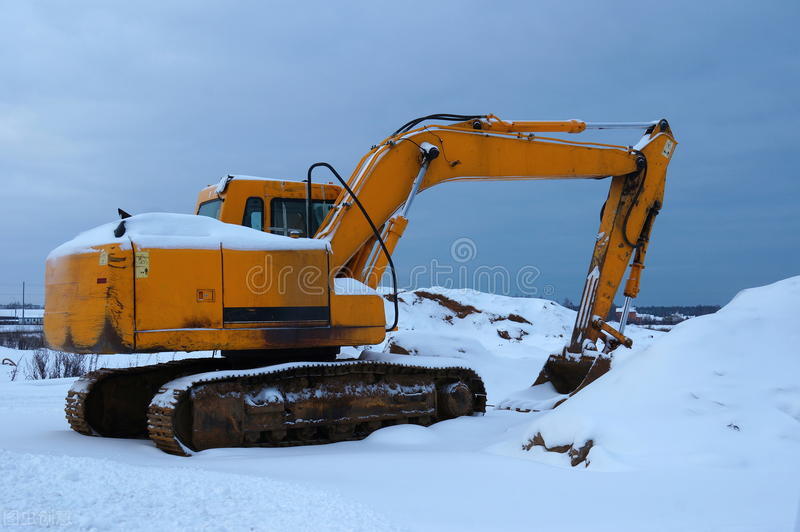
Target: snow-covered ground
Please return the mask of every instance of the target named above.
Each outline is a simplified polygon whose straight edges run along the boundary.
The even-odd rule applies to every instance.
[[[560,351],[569,339],[575,320],[575,312],[549,300],[534,298],[520,298],[495,295],[468,289],[458,290],[435,287],[400,293],[399,298],[399,332],[387,334],[387,340],[375,349],[403,353],[456,358],[476,369],[486,383],[489,403],[499,402],[508,394],[531,385],[549,355]],[[634,348],[619,354],[621,359],[627,358],[665,333],[632,326],[625,331],[634,339]],[[388,319],[393,315],[393,306],[387,302],[385,311]]]
[[[427,428],[406,425],[384,428],[363,441],[318,446],[268,449],[214,449],[184,459],[164,454],[146,440],[89,438],[70,431],[63,417],[63,399],[73,379],[0,382],[0,518],[3,527],[88,529],[433,530],[794,530],[800,499],[799,387],[796,382],[800,331],[790,323],[800,309],[800,277],[743,293],[717,314],[688,321],[668,334],[630,327],[636,346],[616,355],[614,370],[554,411],[534,414],[489,410],[486,415],[450,420]],[[547,355],[561,348],[573,323],[575,313],[546,300],[506,298],[470,291],[431,289],[401,294],[401,330],[373,349],[461,359],[483,374],[491,404],[534,380]],[[548,446],[595,441],[586,464],[572,468],[563,454],[522,448],[536,432],[542,434]],[[100,364],[128,365],[155,361],[124,356],[100,358]],[[0,356],[15,359],[23,353],[5,348]]]

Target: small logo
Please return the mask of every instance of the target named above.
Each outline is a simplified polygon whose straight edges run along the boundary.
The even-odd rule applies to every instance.
[[[149,256],[149,252],[145,251],[137,251],[135,254],[135,278],[139,279],[143,278],[147,278],[149,274],[149,267],[150,263]]]
[[[668,139],[667,139],[664,146],[662,153],[664,157],[669,159],[671,155],[672,150],[674,146],[674,142],[672,140]]]
[[[451,258],[457,262],[462,263],[470,262],[477,257],[477,244],[470,238],[463,237],[455,240],[451,245]]]

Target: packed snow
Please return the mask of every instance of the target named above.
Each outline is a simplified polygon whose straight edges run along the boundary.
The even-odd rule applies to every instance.
[[[485,415],[450,420],[426,428],[409,425],[386,427],[362,441],[289,448],[211,449],[185,459],[162,453],[147,440],[91,438],[70,431],[63,417],[63,398],[74,379],[0,382],[0,470],[0,516],[4,527],[72,529],[437,530],[794,530],[800,500],[799,469],[800,386],[796,385],[798,332],[790,326],[800,303],[800,277],[744,292],[717,314],[691,320],[666,333],[629,326],[635,348],[616,350],[613,371],[554,410],[527,414],[490,408]],[[547,356],[567,342],[576,313],[546,300],[502,297],[477,292],[433,288],[400,293],[400,328],[381,345],[345,350],[341,357],[404,360],[413,363],[473,366],[485,378],[490,404],[530,385]],[[595,441],[586,461],[573,468],[564,454],[524,446],[540,432],[549,447]],[[98,365],[132,365],[192,355],[155,354],[99,357]],[[27,352],[3,348],[0,355],[24,363]]]
[[[108,244],[118,244],[123,249],[130,249],[131,241],[141,248],[154,249],[178,249],[183,248],[198,249],[273,250],[292,250],[325,249],[329,245],[326,241],[304,238],[293,238],[264,232],[240,225],[230,224],[205,216],[169,213],[145,213],[105,224],[81,233],[73,239],[57,247],[48,255],[48,259],[73,254],[93,252],[95,247]],[[114,234],[114,230],[123,222],[126,232],[118,238]]]
[[[383,517],[364,505],[333,492],[257,476],[204,470],[195,468],[133,465],[110,458],[96,458],[15,452],[0,450],[0,470],[2,474],[3,527],[62,528],[76,530],[204,530],[264,530],[268,531],[315,530],[368,531],[394,528]]]

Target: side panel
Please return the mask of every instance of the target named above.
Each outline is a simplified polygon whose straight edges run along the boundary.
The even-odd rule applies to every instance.
[[[328,255],[324,250],[247,251],[224,249],[223,254],[223,324],[227,328],[263,326],[268,327],[313,326],[328,326],[330,321],[328,278]]]
[[[135,277],[136,331],[172,329],[222,328],[222,318],[221,250],[173,249],[149,249],[135,247],[136,273]]]
[[[122,249],[117,243],[104,246],[99,246],[93,251],[49,258],[46,264],[44,329],[47,342],[50,347],[64,351],[80,353],[110,353],[129,352],[134,349],[133,332],[133,254],[131,249]]]
[[[332,325],[348,327],[378,327],[382,332],[386,324],[383,299],[380,295],[340,295],[332,294],[331,301]],[[382,337],[377,343],[381,342]]]
[[[361,338],[360,345],[373,345],[381,343],[385,338],[386,317],[385,316],[383,298],[378,295],[339,295],[331,294],[331,320],[333,328],[352,329],[357,329]]]

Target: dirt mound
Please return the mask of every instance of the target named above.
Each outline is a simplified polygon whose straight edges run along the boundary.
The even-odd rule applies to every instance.
[[[462,319],[472,314],[478,314],[483,312],[471,305],[466,305],[441,294],[428,292],[423,290],[417,290],[413,292],[417,297],[432,300],[437,302],[442,306],[453,312],[456,317]]]

